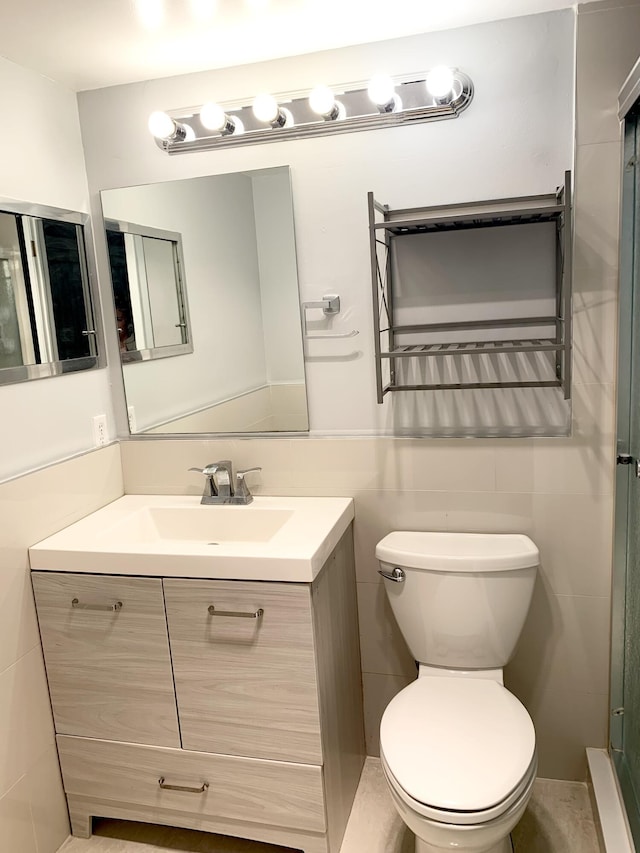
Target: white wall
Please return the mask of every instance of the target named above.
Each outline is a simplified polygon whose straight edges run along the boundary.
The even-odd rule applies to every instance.
[[[501,22],[264,63],[81,93],[79,99],[89,181],[93,199],[99,189],[200,175],[270,167],[287,163],[291,166],[301,298],[312,301],[331,291],[341,295],[343,311],[333,324],[334,331],[360,329],[356,339],[309,342],[307,368],[311,430],[321,432],[369,432],[394,428],[393,402],[378,407],[375,398],[370,271],[366,199],[368,191],[395,208],[554,191],[573,161],[573,50],[571,11]],[[169,157],[157,148],[145,127],[150,111],[203,103],[212,97],[222,100],[247,99],[260,90],[282,91],[310,89],[319,79],[335,84],[366,79],[381,68],[398,75],[418,71],[442,62],[463,68],[473,79],[477,93],[469,109],[457,120],[382,130]]]
[[[124,370],[128,406],[135,407],[136,429],[141,430],[264,385],[267,379],[251,177],[232,175],[204,181],[151,184],[140,190],[136,187],[110,191],[102,201],[106,217],[181,233],[185,266],[184,271],[193,339],[194,353],[147,362],[126,364]]]
[[[54,853],[68,835],[68,819],[56,752],[50,706],[29,573],[27,547],[122,494],[119,448],[115,445],[4,483],[3,479],[93,447],[91,419],[94,414],[107,413],[110,435],[115,431],[106,369],[0,387],[0,836],[2,849],[16,853]],[[0,58],[0,89],[9,121],[0,137],[0,197],[87,212],[88,196],[75,95],[38,75]]]
[[[0,197],[80,211],[89,211],[88,191],[75,95],[32,71],[0,58],[0,89],[3,93],[3,105],[10,120],[10,129],[0,135],[0,161],[3,165],[0,181]],[[114,434],[113,417],[106,370],[99,370],[88,373],[51,378],[9,386],[0,386],[0,480],[89,448],[93,447],[92,416],[107,413],[110,435]]]
[[[301,321],[297,295],[298,287],[295,239],[291,192],[289,182],[283,179],[283,172],[273,173],[262,173],[252,176],[253,195],[261,295],[267,378],[270,384],[304,383],[304,366],[302,344],[299,332]]]

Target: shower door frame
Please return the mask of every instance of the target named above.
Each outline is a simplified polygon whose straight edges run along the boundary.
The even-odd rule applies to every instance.
[[[615,514],[612,607],[610,724],[609,749],[626,809],[630,827],[636,845],[640,848],[640,808],[624,753],[624,731],[625,721],[624,698],[627,574],[629,550],[629,504],[632,484],[640,489],[640,484],[635,483],[638,459],[629,457],[635,442],[631,431],[632,401],[640,406],[640,399],[633,400],[633,359],[640,361],[640,319],[634,320],[634,309],[640,316],[640,162],[640,100],[628,103],[620,117],[624,120],[624,144],[622,177],[618,357],[617,440],[618,461],[615,480]],[[627,457],[626,464],[620,464],[620,454]]]

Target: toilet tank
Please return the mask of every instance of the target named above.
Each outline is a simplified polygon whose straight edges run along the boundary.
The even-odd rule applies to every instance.
[[[443,668],[473,670],[502,668],[512,658],[530,606],[539,558],[538,548],[527,536],[518,534],[480,534],[396,531],[388,535],[378,543],[375,551],[383,573],[400,576],[401,581],[385,579],[384,584],[395,617],[414,658],[419,663]]]

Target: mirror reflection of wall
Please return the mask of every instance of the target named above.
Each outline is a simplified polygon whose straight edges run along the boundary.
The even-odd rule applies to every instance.
[[[89,218],[82,214],[65,215],[62,220],[0,209],[0,384],[16,382],[95,367],[98,360],[82,223]]]
[[[103,191],[101,195],[105,221],[127,222],[182,235],[184,287],[188,296],[193,352],[159,360],[124,359],[122,366],[132,432],[153,433],[268,432],[308,430],[308,424],[290,178],[288,166],[256,171],[207,177]],[[137,307],[130,305],[130,317],[120,316],[135,339],[136,352],[142,345],[137,332],[144,327],[131,321]],[[147,271],[160,252],[142,247]],[[128,307],[120,296],[114,275],[114,298],[117,308]],[[161,309],[151,307],[154,332]]]

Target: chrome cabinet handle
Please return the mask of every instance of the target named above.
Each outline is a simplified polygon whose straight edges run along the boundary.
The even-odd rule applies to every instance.
[[[259,608],[254,612],[216,610],[215,605],[209,605],[208,612],[210,616],[235,617],[242,618],[259,619],[263,616],[264,612],[263,608]]]
[[[201,786],[199,787],[184,786],[167,784],[165,781],[165,777],[160,777],[158,781],[159,787],[164,790],[179,791],[200,794],[205,792],[209,786],[209,782],[203,782]]]
[[[392,572],[388,572],[380,569],[378,572],[382,577],[388,580],[398,583],[403,583],[405,580],[405,574],[403,570],[399,567],[395,567]]]
[[[113,604],[109,605],[95,604],[81,603],[78,598],[73,598],[71,604],[74,609],[88,610],[117,612],[121,610],[124,602],[118,601]]]
[[[90,329],[88,330],[82,330],[81,334],[84,336],[92,336],[97,334],[96,330]]]

